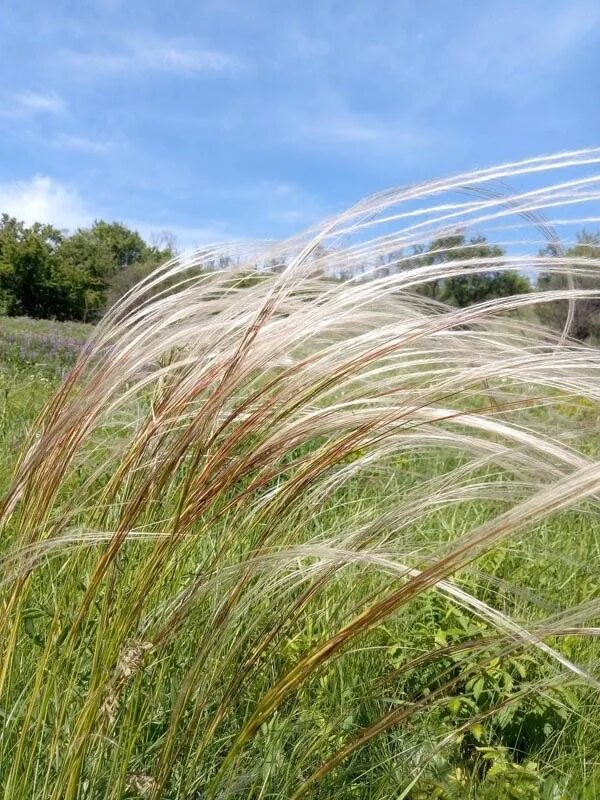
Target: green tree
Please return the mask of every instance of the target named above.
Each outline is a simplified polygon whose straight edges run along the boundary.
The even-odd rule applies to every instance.
[[[166,231],[157,239],[155,244],[149,245],[143,242],[144,248],[128,246],[127,240],[117,235],[113,242],[113,251],[118,254],[119,266],[108,279],[106,297],[106,306],[111,306],[140,281],[148,276],[152,271],[175,255],[176,251],[175,239]]]
[[[477,259],[481,261],[482,272],[473,272],[468,274],[440,277],[420,286],[418,292],[435,300],[460,307],[464,307],[498,297],[518,294],[529,291],[530,285],[526,277],[515,271],[487,268],[486,259],[490,259],[489,267],[495,266],[495,262],[505,254],[501,246],[489,244],[484,236],[474,236],[468,242],[462,233],[458,232],[433,241],[428,248],[415,251],[415,260],[411,259],[412,265],[419,264],[426,266]]]
[[[50,226],[37,223],[29,227],[4,213],[0,220],[0,312],[12,315],[22,314],[27,316],[90,321],[99,318],[108,301],[113,301],[134,283],[172,255],[171,244],[162,247],[148,245],[139,234],[120,223],[95,222],[91,228],[78,230],[69,236]]]
[[[90,229],[80,229],[62,242],[59,255],[62,273],[77,298],[78,312],[75,318],[86,320],[97,318],[107,305],[113,302],[135,283],[172,254],[170,249],[162,249],[148,245],[138,233],[117,222],[96,221]]]
[[[575,338],[596,343],[600,341],[600,296],[576,300],[574,307],[574,314],[568,333]],[[600,232],[592,234],[584,230],[578,234],[576,244],[564,251],[564,256],[585,259],[600,259]],[[542,322],[558,330],[562,330],[567,322],[568,310],[568,300],[541,304],[539,308],[539,315]],[[537,287],[541,290],[563,290],[568,288],[569,282],[566,272],[543,272],[538,276]],[[600,290],[600,280],[593,276],[574,275],[573,282],[575,288]],[[556,246],[550,245],[541,251],[542,255],[553,257],[560,263],[561,253]]]
[[[138,232],[130,229],[118,222],[109,223],[98,219],[90,228],[78,230],[65,240],[65,251],[70,257],[74,257],[81,263],[85,263],[92,274],[105,279],[117,271],[147,258],[148,253],[152,250],[141,237]]]
[[[61,232],[51,226],[37,223],[29,227],[4,213],[0,218],[0,297],[6,313],[13,315],[23,314],[34,317],[55,316],[59,318],[68,318],[68,309],[64,315],[60,312],[60,299],[61,291],[56,278],[55,269],[58,251],[63,238]]]

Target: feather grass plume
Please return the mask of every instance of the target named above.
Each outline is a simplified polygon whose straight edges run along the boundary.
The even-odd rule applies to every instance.
[[[0,777],[5,798],[121,798],[132,792],[154,798],[409,796],[439,752],[506,708],[535,694],[564,705],[561,687],[573,685],[582,708],[598,690],[595,641],[599,612],[593,529],[598,525],[600,365],[598,350],[570,339],[569,326],[575,304],[600,292],[576,287],[578,276],[594,277],[599,261],[566,256],[560,246],[600,198],[599,149],[523,161],[378,194],[288,241],[204,248],[166,264],[127,294],[101,321],[70,374],[38,420],[2,504],[0,702],[3,718]],[[566,289],[499,298],[459,309],[431,301],[418,288],[475,271],[565,272]],[[526,653],[536,677],[521,680],[498,700],[471,704],[450,730],[441,712],[464,691],[465,674],[480,676]],[[499,258],[453,259],[451,246],[432,264],[415,257],[415,251],[458,230],[487,233],[508,252]],[[534,308],[559,300],[572,310],[562,333],[537,324]],[[431,638],[453,608],[473,624],[462,636]],[[560,256],[539,255],[539,246],[550,241]],[[554,590],[562,578],[571,582],[565,598]]]

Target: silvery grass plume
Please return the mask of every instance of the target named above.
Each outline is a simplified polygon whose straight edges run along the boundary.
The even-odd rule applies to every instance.
[[[563,255],[575,228],[594,220],[600,191],[600,149],[532,159],[377,194],[299,236],[280,242],[209,247],[168,262],[128,293],[105,317],[35,426],[2,504],[0,701],[3,724],[0,742],[1,784],[6,798],[150,798],[301,797],[408,797],[440,752],[512,704],[540,694],[563,706],[566,684],[585,707],[600,686],[594,664],[599,607],[593,544],[600,494],[600,461],[596,441],[600,403],[599,351],[569,338],[574,304],[600,292],[578,288],[578,278],[596,275],[597,260]],[[434,302],[418,289],[453,276],[502,271],[565,273],[568,288],[495,299],[460,309]],[[442,725],[442,711],[464,691],[464,670],[477,677],[526,653],[535,675],[486,705],[467,701],[452,730]],[[432,264],[415,257],[415,251],[457,231],[487,234],[508,250],[502,258],[453,259],[451,248]],[[563,331],[546,330],[537,323],[536,307],[561,300],[571,309]],[[453,609],[469,622],[464,636],[433,636]],[[550,242],[559,257],[538,254]]]

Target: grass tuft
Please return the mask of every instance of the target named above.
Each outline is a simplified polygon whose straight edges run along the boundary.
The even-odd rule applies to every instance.
[[[600,293],[576,288],[578,276],[592,277],[600,265],[594,258],[540,256],[543,243],[567,241],[600,196],[599,150],[588,150],[511,164],[375,195],[296,238],[257,246],[221,245],[174,259],[132,289],[91,333],[86,346],[54,359],[70,368],[34,425],[1,503],[0,594],[0,786],[6,799],[246,798],[594,797],[599,790],[598,639],[600,613],[598,558],[600,361],[596,349],[570,339],[569,328],[555,333],[537,324],[536,307],[549,302],[577,303]],[[427,284],[486,270],[565,272],[567,289],[499,298],[458,310],[427,299]],[[482,233],[508,249],[503,258],[420,262],[414,251],[457,230]]]

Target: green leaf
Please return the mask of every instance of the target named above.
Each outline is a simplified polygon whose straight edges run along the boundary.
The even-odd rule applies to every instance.
[[[469,730],[473,736],[477,741],[481,741],[483,737],[484,731],[484,726],[480,723],[476,723],[471,726]]]
[[[451,713],[455,715],[459,713],[462,706],[462,702],[460,698],[454,698],[448,702],[448,708]]]
[[[472,688],[472,692],[475,700],[479,700],[480,697],[485,687],[485,680],[483,677],[479,677],[474,683]]]

